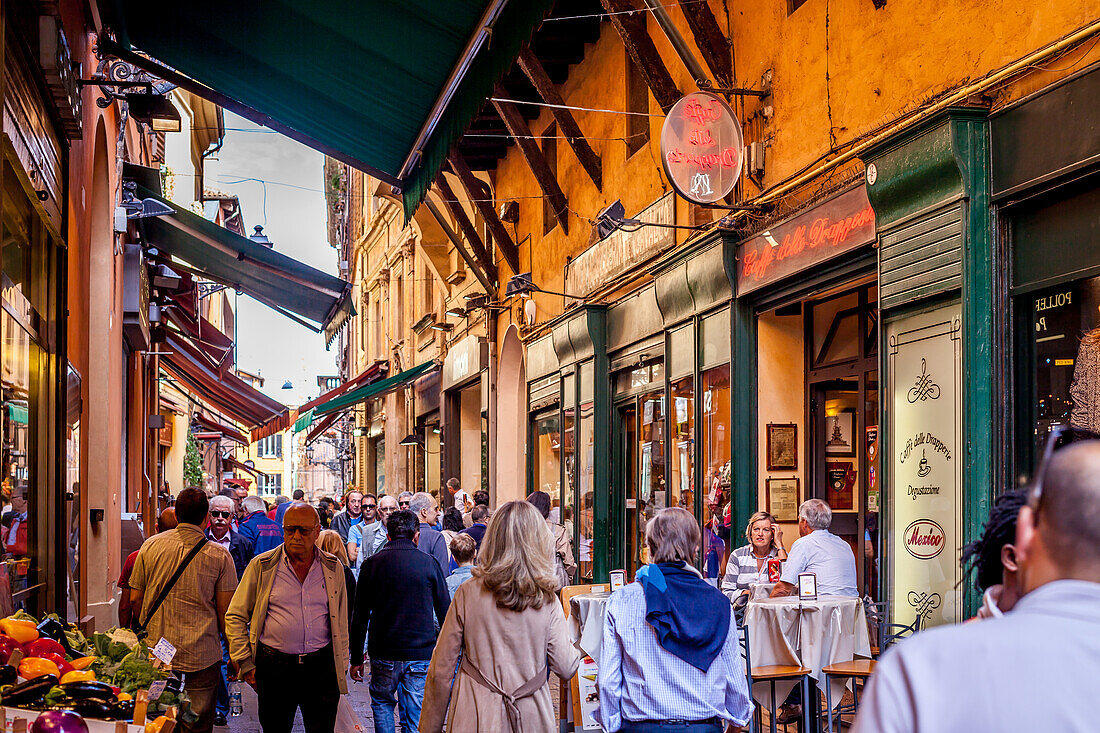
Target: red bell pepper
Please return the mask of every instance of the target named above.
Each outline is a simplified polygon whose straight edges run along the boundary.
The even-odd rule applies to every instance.
[[[65,652],[64,647],[57,641],[51,638],[41,637],[41,638],[28,642],[22,645],[27,657],[42,657],[47,653],[59,654],[64,660]]]

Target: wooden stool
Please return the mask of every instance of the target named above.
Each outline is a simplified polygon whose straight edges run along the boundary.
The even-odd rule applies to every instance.
[[[850,678],[866,681],[873,673],[876,662],[872,659],[864,659],[860,658],[845,662],[839,662],[823,668],[826,697],[828,728],[829,733],[833,732],[833,707],[831,697],[831,690],[830,677]],[[857,713],[859,701],[857,686],[853,681],[853,702],[851,710],[837,710],[838,723],[842,714],[849,712],[853,714]]]
[[[771,733],[777,733],[776,711],[777,709],[775,687],[777,681],[799,678],[802,684],[802,714],[803,730],[808,730],[806,723],[809,710],[809,676],[812,670],[796,665],[771,665],[753,666],[751,660],[751,652],[749,646],[747,625],[740,630],[742,634],[741,640],[744,653],[749,696],[751,700],[754,682],[765,681],[770,683],[771,704],[769,709]],[[762,719],[757,718],[756,730],[762,729]]]

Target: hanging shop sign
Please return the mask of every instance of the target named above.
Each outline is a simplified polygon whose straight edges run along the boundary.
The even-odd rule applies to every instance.
[[[961,305],[953,304],[933,311],[904,318],[887,324],[889,399],[888,442],[890,453],[888,537],[892,537],[890,604],[895,620],[912,621],[914,612],[921,615],[925,626],[961,621],[963,600],[960,556],[962,541],[961,372]]]
[[[123,335],[132,349],[140,351],[148,350],[150,344],[150,324],[149,317],[150,285],[147,265],[141,247],[137,245],[126,245],[123,260]]]
[[[440,385],[442,390],[447,390],[463,384],[487,369],[488,363],[488,343],[485,338],[477,336],[468,336],[451,347],[444,360]]]
[[[876,240],[875,215],[867,196],[865,186],[861,186],[831,198],[821,204],[782,222],[742,244],[737,252],[737,294],[741,296]]]
[[[721,200],[732,191],[740,176],[743,160],[743,137],[741,127],[733,111],[723,99],[710,92],[693,92],[680,99],[669,112],[662,127],[661,144],[662,161],[666,175],[678,194],[689,201],[701,204],[710,204]]]

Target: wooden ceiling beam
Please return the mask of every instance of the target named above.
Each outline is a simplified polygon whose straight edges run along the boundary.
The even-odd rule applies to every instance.
[[[492,282],[499,283],[497,267],[485,246],[479,233],[467,215],[465,210],[446,178],[444,173],[440,172],[436,179],[435,184],[440,194],[445,207],[456,222],[462,234],[468,242],[476,260],[480,264],[483,271]]]
[[[648,13],[637,6],[634,0],[600,0],[628,52],[646,81],[660,107],[666,114],[682,95],[659,55],[652,39],[648,34],[647,21]]]
[[[514,104],[507,102],[492,101],[519,147],[543,193],[550,201],[554,214],[564,233],[568,234],[568,211],[567,200],[542,152],[541,148],[532,137],[532,133],[523,116]],[[494,97],[501,98],[506,97],[506,90],[498,83],[494,92]]]
[[[495,209],[492,201],[486,201],[480,191],[480,185],[463,156],[456,149],[452,149],[448,159],[455,173],[471,201],[475,206],[488,226],[494,241],[514,274],[520,272],[518,249],[499,217]]]
[[[545,103],[556,106],[550,108],[561,132],[574,151],[583,167],[598,190],[602,190],[602,164],[600,158],[584,136],[570,110],[564,108],[564,102],[536,55],[529,47],[524,47],[520,52],[517,60],[518,64],[531,81]]]
[[[714,75],[719,87],[732,87],[732,61],[731,46],[708,3],[695,0],[679,0],[679,4],[703,58]]]

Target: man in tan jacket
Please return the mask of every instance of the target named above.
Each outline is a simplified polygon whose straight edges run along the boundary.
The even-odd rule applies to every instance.
[[[313,506],[295,501],[283,516],[284,544],[255,557],[248,566],[225,615],[225,626],[233,672],[258,690],[258,717],[265,733],[290,733],[297,708],[301,707],[306,733],[330,733],[334,729],[340,693],[347,693],[346,674],[349,667],[348,602],[344,569],[339,559],[315,547],[320,530],[320,518]]]

